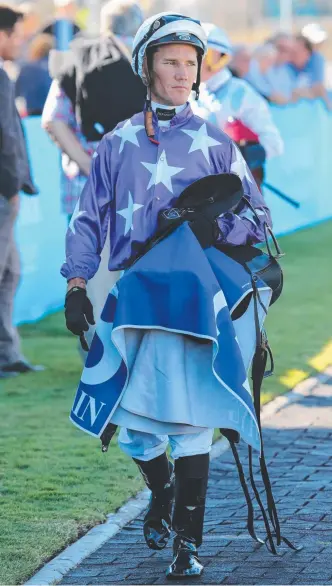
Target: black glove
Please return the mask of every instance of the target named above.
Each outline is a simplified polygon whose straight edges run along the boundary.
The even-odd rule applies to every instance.
[[[197,212],[193,212],[192,214],[188,215],[189,226],[203,249],[210,247],[216,244],[217,240],[220,231],[216,220],[211,220],[209,219],[201,213]]]
[[[84,336],[84,332],[89,330],[89,325],[95,325],[92,305],[87,295],[86,288],[76,286],[71,289],[68,292],[65,299],[65,315],[67,328],[75,335],[79,336],[82,347],[86,352],[89,348]]]

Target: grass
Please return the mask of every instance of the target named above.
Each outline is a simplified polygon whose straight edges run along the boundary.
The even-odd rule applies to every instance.
[[[41,363],[47,366],[46,372],[26,375],[1,384],[0,409],[2,416],[0,451],[0,516],[1,520],[0,545],[0,584],[20,584],[42,564],[97,523],[105,521],[107,513],[115,510],[143,485],[136,466],[119,451],[114,442],[106,456],[99,449],[99,442],[80,432],[69,422],[68,417],[81,369],[75,339],[66,331],[62,314],[55,314],[37,324],[20,327],[26,354],[34,363]]]
[[[63,314],[55,314],[36,324],[20,327],[24,350],[29,360],[47,365],[46,372],[26,375],[1,383],[0,408],[2,415],[0,458],[0,584],[20,584],[35,572],[38,568],[94,525],[105,520],[107,514],[115,510],[143,485],[135,465],[121,453],[113,441],[107,456],[99,452],[99,442],[76,429],[67,419],[81,370],[75,339],[65,330]],[[268,329],[276,363],[276,375],[264,383],[264,402],[287,390],[293,377],[289,373],[303,378],[312,371],[309,361],[328,343],[332,330],[332,317],[330,295],[331,275],[332,221],[281,239],[282,247],[287,254],[283,262],[286,283],[284,295],[272,309],[268,318]]]
[[[331,262],[330,253],[332,245],[332,220],[279,239],[280,243],[286,255],[282,260],[285,279],[284,292],[278,302],[271,308],[266,323],[270,344],[273,351],[275,362],[275,376],[265,379],[262,403],[267,402],[277,395],[292,388],[298,382],[316,371],[325,369],[327,365],[332,364],[332,313],[330,309],[331,297]]]

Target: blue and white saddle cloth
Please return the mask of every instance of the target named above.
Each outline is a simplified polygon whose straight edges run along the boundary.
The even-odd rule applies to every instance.
[[[109,293],[96,330],[70,415],[72,422],[91,435],[99,437],[109,422],[131,429],[160,434],[192,433],[203,428],[228,428],[237,431],[244,440],[255,449],[260,450],[260,436],[247,375],[255,349],[256,339],[253,299],[238,319],[232,321],[232,313],[248,295],[252,297],[252,286],[249,274],[237,263],[215,248],[203,250],[186,223],[147,253],[127,271]],[[264,307],[268,307],[272,291],[261,281],[257,284]],[[265,316],[263,308],[259,305],[259,321],[262,328]]]

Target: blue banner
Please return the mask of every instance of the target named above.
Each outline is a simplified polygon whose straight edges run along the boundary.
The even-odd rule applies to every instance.
[[[22,265],[22,278],[16,300],[15,323],[34,321],[48,313],[63,307],[66,284],[59,271],[64,258],[64,244],[67,221],[66,216],[61,213],[60,202],[60,164],[58,148],[52,143],[41,127],[40,118],[31,118],[24,121],[35,180],[40,190],[40,195],[32,198],[23,195],[21,199],[21,210],[17,226],[17,236]],[[331,160],[330,156],[332,129],[332,117],[320,101],[311,102],[303,101],[299,104],[285,107],[273,107],[272,112],[285,144],[285,150],[283,155],[268,162],[266,182],[300,204],[297,208],[266,188],[264,190],[264,195],[271,210],[276,234],[284,234],[320,221],[332,217],[331,174]]]

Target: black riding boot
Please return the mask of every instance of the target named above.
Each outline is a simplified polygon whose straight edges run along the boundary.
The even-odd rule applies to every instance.
[[[171,521],[172,507],[174,496],[174,483],[173,466],[165,453],[149,461],[145,461],[134,459],[142,474],[147,486],[151,491],[151,495],[148,510],[145,516],[143,530],[145,539],[147,544],[150,549],[159,550],[163,549],[166,545],[170,535],[171,529]]]
[[[178,458],[175,462],[175,502],[173,516],[173,528],[176,533],[173,546],[173,561],[166,572],[167,579],[173,579],[200,576],[203,571],[203,566],[199,561],[197,549],[202,543],[204,516],[209,467],[209,454]]]

